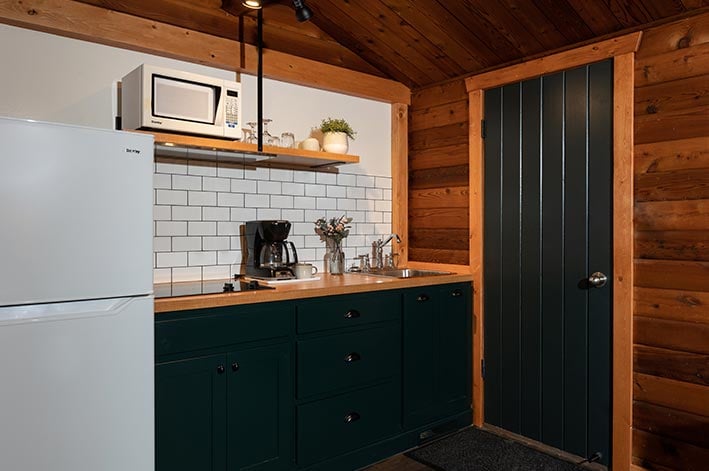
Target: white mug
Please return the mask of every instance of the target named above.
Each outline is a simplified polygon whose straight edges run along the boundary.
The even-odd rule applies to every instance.
[[[298,263],[294,265],[294,273],[297,279],[305,279],[310,278],[315,275],[318,271],[317,267],[311,264],[307,263]]]

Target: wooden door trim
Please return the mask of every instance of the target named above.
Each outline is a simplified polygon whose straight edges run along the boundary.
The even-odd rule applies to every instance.
[[[470,264],[475,291],[474,303],[473,358],[473,423],[478,426],[484,425],[484,386],[481,363],[484,351],[483,266],[484,163],[482,129],[485,90],[565,70],[610,58],[614,59],[613,203],[613,300],[612,419],[612,468],[617,471],[630,471],[632,455],[632,383],[633,361],[632,355],[633,335],[632,329],[633,309],[633,258],[634,242],[633,211],[633,153],[634,69],[635,53],[639,47],[642,31],[626,35],[465,79],[469,102],[470,227]]]

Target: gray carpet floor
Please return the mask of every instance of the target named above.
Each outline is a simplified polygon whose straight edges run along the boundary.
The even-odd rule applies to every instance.
[[[584,468],[532,449],[515,441],[472,427],[471,427],[407,453],[406,456],[441,471],[578,471]]]

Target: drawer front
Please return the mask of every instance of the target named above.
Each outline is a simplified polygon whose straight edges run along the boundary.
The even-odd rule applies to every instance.
[[[400,293],[380,292],[366,294],[346,295],[303,301],[297,304],[297,332],[300,334],[325,330],[361,325],[389,320],[399,319],[401,314]]]
[[[390,323],[380,327],[310,339],[297,341],[298,385],[298,398],[329,392],[399,375],[400,365],[400,334],[399,323]]]
[[[190,311],[176,319],[161,320],[159,315],[155,324],[155,340],[156,356],[224,346],[239,343],[289,336],[293,309],[283,303],[263,303],[265,304],[243,305]]]
[[[391,382],[377,386],[298,406],[298,465],[306,465],[359,448],[397,433],[400,429],[400,395],[398,382]]]

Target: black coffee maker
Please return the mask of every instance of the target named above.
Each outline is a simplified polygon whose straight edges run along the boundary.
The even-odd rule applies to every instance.
[[[293,243],[286,240],[292,224],[284,220],[270,220],[268,221],[246,221],[245,233],[248,252],[247,256],[246,275],[260,278],[273,279],[291,279],[295,277],[292,268],[298,261],[296,249]]]

